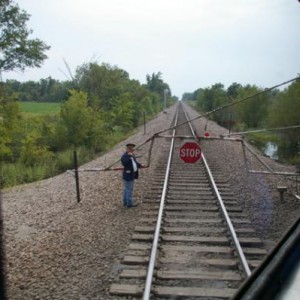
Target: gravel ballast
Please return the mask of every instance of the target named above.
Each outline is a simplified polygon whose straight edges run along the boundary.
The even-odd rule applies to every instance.
[[[80,182],[81,202],[77,204],[74,176],[67,172],[52,178],[2,191],[2,209],[3,213],[7,278],[6,279],[8,299],[71,299],[115,299],[107,292],[118,271],[117,264],[129,244],[133,229],[138,223],[143,207],[143,196],[146,192],[155,173],[155,163],[159,155],[159,139],[156,139],[152,148],[151,167],[140,170],[140,178],[135,184],[135,198],[140,206],[130,209],[124,208],[122,202],[123,185],[120,171],[94,172],[79,172]],[[277,185],[292,185],[281,176],[276,176],[248,173],[247,168],[258,170],[264,169],[253,156],[247,153],[247,166],[240,142],[212,140],[207,139],[201,142],[201,147],[208,161],[218,165],[228,176],[229,182],[239,196],[240,204],[251,220],[258,236],[264,241],[266,248],[270,250],[297,218],[300,212],[300,202],[287,192],[282,202],[277,189]],[[167,110],[167,114],[161,113],[146,124],[146,135],[142,125],[134,135],[115,146],[111,151],[80,167],[81,170],[98,168],[103,169],[118,160],[124,151],[127,141],[140,145],[157,132],[170,127],[175,110],[174,106]],[[294,167],[279,164],[272,160],[259,154],[262,159],[275,170],[296,172]],[[207,130],[217,135],[228,132],[210,120],[207,125]],[[203,135],[206,122],[203,118],[198,118],[193,123],[199,135]],[[144,155],[138,159],[143,164],[147,164],[148,142],[137,155]],[[188,107],[188,114],[194,119],[199,114]]]

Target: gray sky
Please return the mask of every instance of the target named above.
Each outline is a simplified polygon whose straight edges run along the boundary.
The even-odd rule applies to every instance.
[[[48,58],[40,69],[26,69],[24,73],[12,72],[2,74],[4,79],[15,79],[20,81],[35,80],[50,77],[61,80],[69,79],[62,73],[68,73],[63,61],[65,58],[74,75],[76,68],[84,63],[97,60],[99,64],[106,63],[123,69],[129,73],[130,78],[145,83],[147,74],[161,72],[163,80],[169,84],[173,94],[181,98],[183,92],[192,92],[199,88],[208,87],[218,82],[224,83],[226,89],[231,83],[254,84],[266,88],[296,77],[300,70],[300,5],[299,0],[121,0],[17,0],[18,5],[31,15],[28,25],[33,31],[31,38],[39,38],[52,47],[46,53]]]

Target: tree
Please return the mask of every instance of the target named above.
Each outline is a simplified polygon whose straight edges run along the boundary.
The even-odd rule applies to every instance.
[[[38,39],[29,39],[29,36],[33,31],[27,28],[26,23],[29,19],[30,15],[23,10],[20,9],[18,5],[11,0],[0,0],[0,72],[11,71],[17,69],[23,71],[27,67],[40,67],[42,63],[47,57],[43,52],[51,48],[42,41]]]
[[[269,121],[268,123],[269,127],[284,127],[296,125],[300,124],[299,120],[300,112],[300,81],[298,80],[293,82],[289,87],[282,92],[277,94],[275,100],[270,108],[269,113]],[[299,128],[297,129],[292,129],[284,131],[284,135],[280,137],[284,137],[290,144],[295,146],[300,145],[300,132]]]
[[[122,93],[126,91],[126,87],[129,81],[128,74],[127,72],[115,66],[111,66],[108,64],[103,63],[102,65],[98,65],[96,62],[84,64],[77,68],[76,72],[75,79],[78,84],[78,88],[88,93],[89,98],[93,99],[97,98],[99,103],[100,108],[105,111],[111,110],[114,105],[114,99],[117,99]]]
[[[19,120],[19,106],[14,96],[7,97],[4,99],[2,95],[3,94],[1,86],[0,87],[0,146],[0,164],[1,161],[13,159],[19,140],[19,131],[20,127]]]
[[[193,101],[197,100],[193,98],[194,94],[192,93],[185,92],[182,96],[182,99],[180,100],[185,101],[191,100],[189,101]]]
[[[236,100],[236,97],[237,99],[239,93],[239,89],[243,88],[242,87],[242,85],[238,83],[235,82],[231,84],[227,89],[227,93],[228,97],[230,97],[232,101],[233,99]]]
[[[228,98],[224,89],[224,85],[220,83],[216,83],[209,88],[201,89],[197,90],[197,107],[200,111],[209,112],[228,103]],[[227,116],[227,111],[222,110],[210,116],[214,121],[219,122],[223,121]]]
[[[79,92],[71,89],[69,99],[62,105],[61,110],[61,117],[67,131],[66,137],[64,138],[68,139],[68,144],[75,146],[79,146],[84,143],[89,131],[91,119],[92,112],[90,107],[88,107],[88,103],[87,94],[83,92]]]
[[[38,129],[37,130],[33,130],[24,136],[24,137],[21,141],[21,153],[20,157],[23,164],[27,166],[34,166],[35,164],[44,163],[48,161],[53,155],[50,150],[49,150],[47,145],[43,145],[42,141],[43,139],[42,135],[41,134]]]
[[[124,93],[118,98],[114,101],[114,106],[111,111],[111,115],[112,123],[114,126],[118,126],[121,130],[121,131],[125,131],[131,128],[132,128],[133,122],[134,109],[134,105],[131,94],[127,92],[128,93]]]
[[[300,81],[295,81],[286,89],[281,93],[277,95],[276,99],[271,107],[270,112],[270,119],[269,123],[271,127],[281,127],[295,125],[299,125],[300,105]]]
[[[151,76],[148,74],[146,76],[146,81],[147,81],[146,85],[148,89],[152,92],[155,92],[161,95],[163,94],[165,89],[169,90],[169,94],[171,95],[171,90],[168,84],[163,81],[161,77],[162,77],[162,73],[160,72],[159,71],[156,75],[154,72]]]
[[[244,124],[248,128],[256,128],[264,126],[267,118],[268,112],[268,107],[270,100],[270,95],[265,93],[250,98],[246,101],[234,106],[233,108],[239,122]],[[254,85],[248,85],[238,89],[238,93],[237,98],[239,99],[243,99],[250,96],[255,95],[263,90]]]

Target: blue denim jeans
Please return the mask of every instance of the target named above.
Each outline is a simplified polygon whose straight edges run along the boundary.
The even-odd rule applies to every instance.
[[[130,181],[123,180],[124,184],[124,188],[123,201],[124,206],[131,206],[133,201],[132,196],[133,198],[133,194],[134,180]]]

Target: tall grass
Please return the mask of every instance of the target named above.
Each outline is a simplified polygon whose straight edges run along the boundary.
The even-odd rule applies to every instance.
[[[26,183],[37,181],[51,177],[57,175],[66,171],[74,168],[73,153],[74,153],[73,149],[69,149],[62,152],[59,152],[52,158],[42,162],[42,163],[31,166],[25,166],[22,162],[10,163],[3,163],[0,169],[0,186],[4,188]],[[78,161],[80,165],[85,163],[93,159],[95,155],[91,151],[84,147],[79,147],[81,148],[76,149]]]
[[[12,164],[3,164],[1,167],[1,171],[0,175],[1,179],[1,186],[5,188],[6,187],[10,187],[16,185],[27,183],[40,180],[50,176],[55,172],[52,168],[51,164],[42,164],[31,166],[26,166],[19,162]]]

